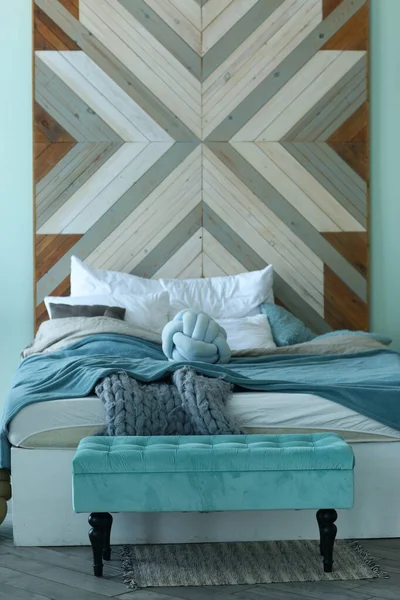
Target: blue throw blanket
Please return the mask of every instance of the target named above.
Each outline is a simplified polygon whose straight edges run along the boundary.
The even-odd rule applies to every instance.
[[[24,407],[35,402],[85,396],[91,394],[97,382],[105,376],[117,371],[123,371],[142,382],[157,381],[185,365],[190,365],[199,373],[213,377],[223,376],[227,381],[249,390],[276,392],[316,394],[345,406],[393,428],[400,429],[400,355],[388,349],[372,350],[355,354],[335,355],[320,355],[290,354],[234,359],[227,365],[196,362],[171,362],[167,360],[159,345],[126,335],[114,334],[103,334],[86,337],[63,350],[46,354],[34,355],[22,361],[12,382],[11,388],[4,406],[0,434],[0,467],[10,468],[10,447],[7,437],[9,421]]]

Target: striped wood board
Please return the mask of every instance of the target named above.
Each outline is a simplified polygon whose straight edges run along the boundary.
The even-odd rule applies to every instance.
[[[36,186],[36,284],[37,326],[45,317],[43,298],[50,294],[69,294],[69,258],[74,253],[94,267],[125,271],[149,277],[195,277],[231,274],[274,264],[276,299],[318,332],[338,328],[368,329],[368,0],[34,0],[35,103],[34,110],[34,147]]]

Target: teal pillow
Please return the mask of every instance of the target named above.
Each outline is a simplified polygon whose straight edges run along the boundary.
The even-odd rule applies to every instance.
[[[337,331],[333,331],[319,336],[319,338],[333,337],[339,335],[347,334],[351,334],[369,337],[379,342],[384,345],[388,346],[392,343],[392,339],[389,337],[382,334],[362,331],[339,330]]]
[[[307,328],[305,324],[291,313],[282,307],[271,303],[265,303],[260,306],[262,314],[267,316],[270,324],[274,340],[277,346],[285,346],[297,344],[310,341],[317,337],[311,330]]]

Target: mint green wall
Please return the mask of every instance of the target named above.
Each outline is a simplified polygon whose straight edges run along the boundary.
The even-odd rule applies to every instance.
[[[1,209],[0,230],[0,403],[8,386],[10,377],[18,362],[19,351],[32,338],[33,328],[32,285],[33,279],[32,235],[31,86],[31,0],[8,0],[2,2],[2,34],[0,38],[0,67],[1,79],[0,112],[1,117],[0,150]],[[396,271],[400,261],[400,197],[398,179],[400,164],[398,145],[400,138],[400,39],[398,35],[398,24],[400,20],[400,0],[371,0],[371,247],[371,328],[394,336],[396,347],[400,349],[400,323],[398,319],[400,304],[400,275]]]
[[[400,41],[398,27],[400,20],[400,0],[371,0],[371,7],[371,153],[371,269],[370,287],[371,299],[371,329],[392,335],[394,339],[394,346],[400,350],[400,187],[399,183],[400,163],[399,141],[400,137]]]
[[[31,62],[31,0],[2,0],[0,48],[0,199],[1,205],[0,216],[0,404],[9,385],[10,378],[18,363],[20,349],[32,338],[33,328],[33,313],[32,290],[33,281],[32,186],[32,103]]]

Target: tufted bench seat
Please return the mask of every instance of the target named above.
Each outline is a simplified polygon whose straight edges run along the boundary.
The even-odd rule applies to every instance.
[[[262,435],[127,437],[88,437],[81,441],[73,461],[73,505],[76,513],[90,513],[89,521],[91,528],[89,535],[94,553],[94,572],[96,576],[102,576],[102,558],[110,558],[110,534],[112,521],[111,512],[214,511],[292,509],[318,509],[317,516],[321,537],[321,553],[324,558],[324,570],[329,573],[332,569],[332,554],[336,531],[336,508],[350,509],[353,505],[353,471],[354,461],[352,449],[339,435],[327,433],[305,435]]]

